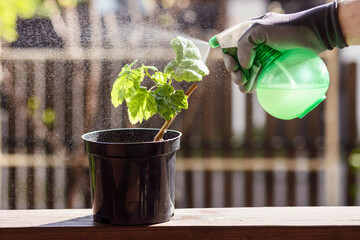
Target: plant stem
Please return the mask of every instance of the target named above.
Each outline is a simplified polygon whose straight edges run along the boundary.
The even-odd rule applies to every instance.
[[[177,115],[177,113],[172,119],[165,122],[160,130],[154,138],[153,142],[154,141],[161,141],[166,131],[170,126],[173,121]],[[197,87],[195,83],[194,82],[190,88],[189,88],[185,94],[187,97],[188,99],[190,96]]]

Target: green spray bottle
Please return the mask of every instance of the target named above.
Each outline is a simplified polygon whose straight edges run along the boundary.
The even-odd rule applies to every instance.
[[[260,104],[265,111],[271,115],[279,119],[288,120],[296,118],[302,118],[324,100],[329,84],[329,74],[325,64],[320,57],[313,52],[305,49],[294,49],[281,52],[274,49],[264,44],[260,44],[256,49],[256,59],[260,62],[262,70],[259,75],[257,83],[257,97]],[[220,46],[224,50],[237,47],[237,41],[241,36],[250,26],[251,22],[245,22],[234,26],[216,35],[209,40],[210,46],[213,48]]]

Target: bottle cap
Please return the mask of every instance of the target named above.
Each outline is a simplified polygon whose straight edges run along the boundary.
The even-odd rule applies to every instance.
[[[281,55],[281,52],[274,49],[264,44],[259,44],[256,48],[256,57],[259,61],[263,68],[267,67],[265,66],[272,62],[276,59]]]
[[[213,36],[209,41],[210,46],[213,48],[219,47],[220,45],[216,37],[217,36]]]

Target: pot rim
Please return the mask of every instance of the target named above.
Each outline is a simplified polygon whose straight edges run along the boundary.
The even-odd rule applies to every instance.
[[[181,137],[182,133],[180,131],[169,129],[165,131],[167,132],[171,132],[178,133],[178,136],[161,141],[154,142],[154,141],[134,142],[126,142],[128,143],[120,142],[114,142],[98,141],[94,141],[87,138],[88,135],[102,132],[119,131],[124,131],[143,130],[147,131],[149,130],[156,131],[160,131],[160,129],[158,128],[115,128],[113,129],[105,129],[88,132],[82,135],[83,140],[88,142],[101,144],[124,145],[150,144],[154,144],[165,143],[173,141]]]

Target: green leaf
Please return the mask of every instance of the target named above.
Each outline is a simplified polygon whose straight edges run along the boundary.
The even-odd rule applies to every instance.
[[[181,111],[181,109],[187,109],[188,107],[187,97],[186,96],[182,90],[179,90],[175,91],[173,87],[167,84],[160,86],[156,89],[154,93],[157,106],[157,110],[160,114],[163,119],[168,120],[172,119],[175,115]]]
[[[165,67],[164,72],[171,75],[175,80],[180,82],[184,80],[188,82],[195,81],[201,81],[203,76],[208,75],[209,71],[204,62],[202,61],[200,52],[199,50],[192,41],[182,37],[178,36],[178,37],[173,39],[171,42],[172,47],[176,53],[175,60],[172,61]]]
[[[131,101],[127,101],[129,119],[132,124],[139,122],[142,123],[143,119],[147,120],[155,114],[157,113],[157,108],[155,100],[151,92],[146,89],[146,87],[140,87],[132,98]]]
[[[161,85],[167,84],[167,81],[169,77],[169,75],[161,72],[155,72],[151,77],[155,82]]]
[[[155,67],[153,66],[143,66],[146,71],[150,69],[151,70],[155,72],[159,70]]]
[[[131,99],[136,93],[139,88],[141,83],[144,78],[145,75],[144,70],[144,66],[142,66],[136,69],[131,69],[131,67],[135,64],[137,60],[134,61],[134,62],[129,65],[125,65],[122,69],[113,85],[113,87],[111,93],[111,98],[112,104],[116,107],[122,104],[124,100],[128,101],[132,100]]]

